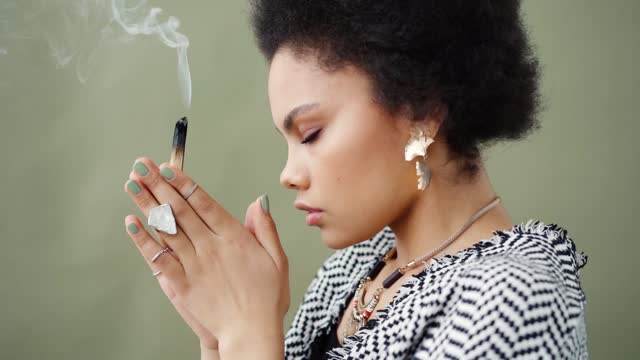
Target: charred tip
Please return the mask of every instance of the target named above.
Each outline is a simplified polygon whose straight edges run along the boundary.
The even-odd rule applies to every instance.
[[[187,132],[188,122],[186,117],[182,117],[181,119],[176,122],[174,133],[173,142],[173,147],[184,147],[186,142],[186,138]]]

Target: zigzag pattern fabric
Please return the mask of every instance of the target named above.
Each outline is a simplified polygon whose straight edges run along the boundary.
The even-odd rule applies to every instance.
[[[379,311],[365,327],[345,339],[345,344],[328,352],[328,359],[588,359],[587,340],[584,314],[586,299],[580,284],[580,270],[587,262],[587,254],[577,252],[573,240],[567,236],[567,230],[557,225],[531,219],[506,231],[495,231],[492,238],[485,239],[455,254],[436,257],[420,272],[403,285],[390,303]],[[322,265],[308,287],[285,339],[285,359],[307,359],[311,356],[312,344],[331,330],[340,319],[359,282],[383,255],[395,245],[395,235],[388,226],[369,240],[334,252]]]

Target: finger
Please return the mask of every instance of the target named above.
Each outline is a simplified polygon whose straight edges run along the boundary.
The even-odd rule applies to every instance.
[[[249,220],[254,230],[256,239],[269,254],[280,271],[283,272],[288,272],[288,260],[280,242],[276,226],[269,212],[268,196],[265,194],[252,203],[247,211]]]
[[[125,218],[125,224],[127,232],[141,253],[146,262],[153,272],[162,271],[162,275],[178,288],[175,290],[181,289],[186,283],[184,268],[181,264],[170,252],[166,252],[159,256],[152,262],[153,258],[163,249],[146,230],[136,216],[130,215]]]
[[[198,242],[210,241],[213,235],[211,231],[190,205],[174,187],[169,184],[166,180],[175,178],[175,173],[165,171],[161,174],[159,169],[150,159],[142,157],[137,159],[134,165],[134,178],[143,183],[160,203],[168,203],[171,205],[176,221],[186,234],[188,239],[193,243],[194,248],[199,247]]]
[[[230,214],[217,202],[199,185],[186,201],[208,228],[216,234],[221,234],[225,228],[229,228],[231,224],[237,223],[236,219]],[[171,179],[167,179],[167,183],[171,185],[179,194],[185,194],[196,182],[176,168],[167,163],[163,163],[160,167],[163,169],[169,169],[175,175]]]
[[[245,215],[245,219],[244,226],[250,231],[252,235],[256,236],[255,231],[253,217],[253,211],[251,211],[252,206],[249,206],[246,211]]]
[[[189,238],[188,240],[179,225],[177,227],[177,233],[174,235],[158,232],[158,237],[172,249],[178,256],[183,264],[190,262],[195,256],[195,250]],[[133,200],[144,215],[144,216],[148,218],[150,209],[159,205],[157,200],[153,196],[146,187],[135,180],[131,179],[125,184],[125,190]]]

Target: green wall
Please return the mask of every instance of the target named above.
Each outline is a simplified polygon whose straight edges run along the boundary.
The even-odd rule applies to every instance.
[[[267,191],[291,267],[292,307],[285,321],[288,327],[304,291],[320,264],[331,252],[320,239],[316,228],[307,228],[302,213],[292,207],[296,195],[279,187],[279,174],[286,161],[286,145],[273,128],[266,91],[267,67],[256,48],[248,25],[246,1],[150,1],[181,20],[180,30],[190,37],[189,58],[193,80],[193,106],[187,111],[180,100],[176,70],[176,53],[153,37],[126,38],[113,31],[97,47],[100,14],[90,14],[88,22],[73,21],[74,4],[97,1],[52,1],[0,0],[0,100],[2,157],[0,197],[0,255],[0,359],[175,359],[198,358],[198,341],[167,301],[124,229],[123,218],[131,212],[140,215],[122,189],[135,157],[148,156],[159,163],[168,160],[174,122],[184,114],[191,120],[185,170],[238,218],[243,219],[247,204]],[[543,129],[524,141],[497,146],[485,154],[492,182],[516,221],[537,218],[565,226],[581,251],[588,253],[589,261],[581,274],[586,295],[589,350],[593,359],[637,358],[635,326],[639,318],[633,304],[640,296],[636,218],[640,211],[638,191],[640,176],[637,145],[640,78],[636,65],[640,51],[639,1],[531,1],[525,1],[526,22],[543,65],[545,110],[542,114]],[[63,38],[76,45],[76,56],[67,65],[56,64],[46,40]],[[77,73],[88,75],[83,83]]]

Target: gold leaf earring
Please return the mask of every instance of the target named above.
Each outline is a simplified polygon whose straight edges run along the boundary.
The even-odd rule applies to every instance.
[[[418,156],[422,156],[422,160],[416,160],[416,172],[418,176],[418,184],[417,188],[422,191],[429,185],[431,177],[431,172],[426,163],[427,151],[428,146],[434,142],[434,139],[424,134],[422,128],[418,127],[413,127],[411,130],[411,136],[405,148],[405,161],[411,161]]]

